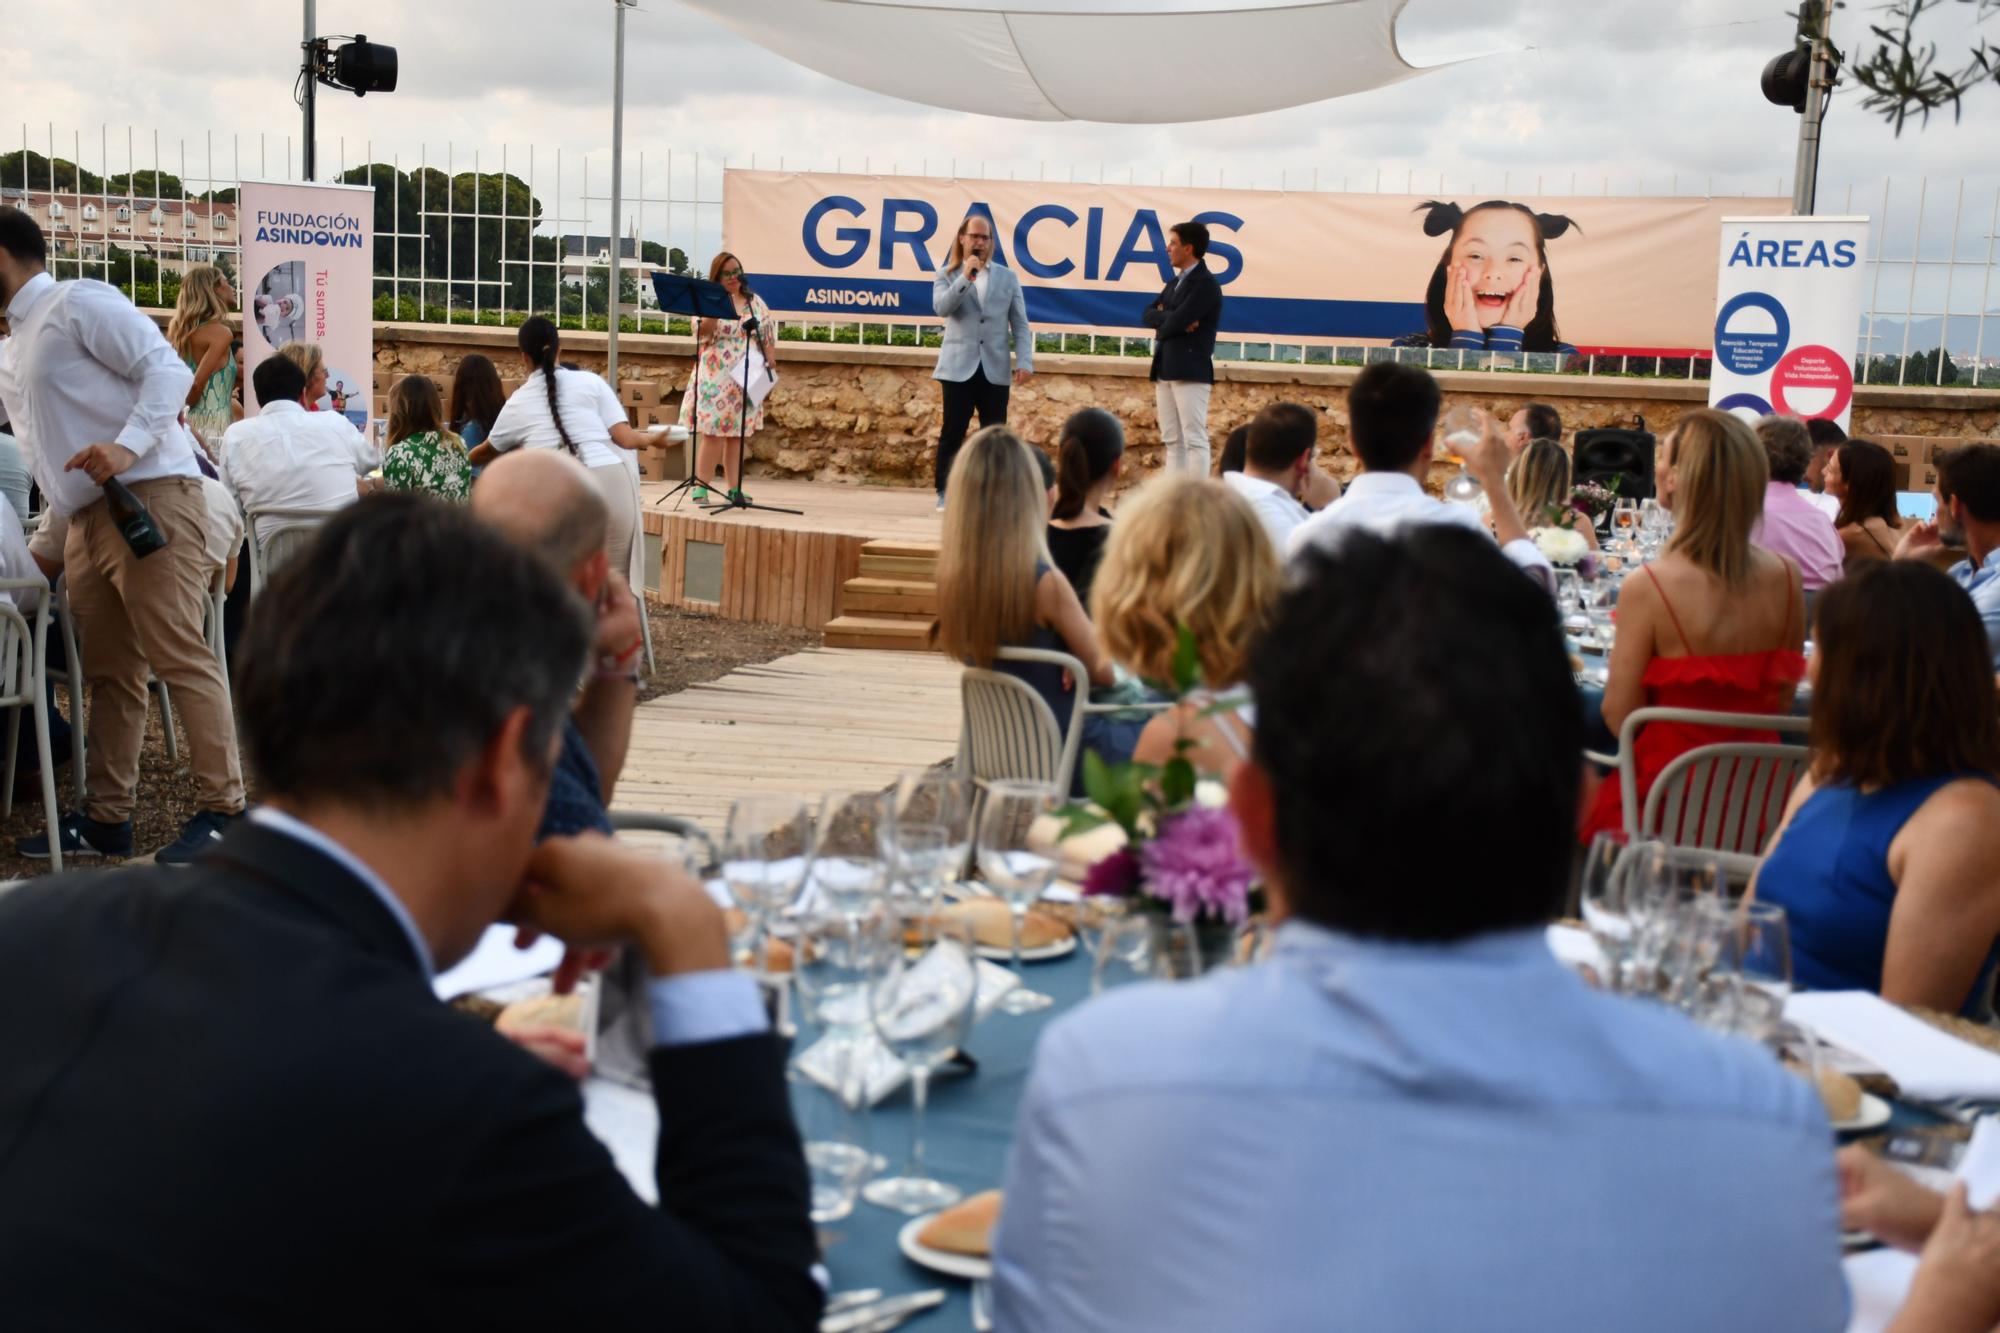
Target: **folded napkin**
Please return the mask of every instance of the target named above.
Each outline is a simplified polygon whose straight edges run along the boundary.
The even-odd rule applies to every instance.
[[[1942,1031],[1865,991],[1795,993],[1789,998],[1786,1016],[1815,1030],[1822,1039],[1872,1061],[1897,1083],[1903,1094],[1919,1101],[1943,1101],[1961,1098],[2000,1100],[2000,1057]]]

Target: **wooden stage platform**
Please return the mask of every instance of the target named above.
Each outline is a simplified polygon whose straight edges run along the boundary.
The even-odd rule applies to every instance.
[[[737,619],[820,629],[843,614],[843,586],[864,575],[906,581],[899,587],[873,589],[878,602],[882,594],[922,598],[943,524],[928,487],[906,488],[824,482],[784,481],[751,477],[749,491],[755,501],[804,512],[794,515],[758,510],[729,511],[712,518],[683,494],[661,504],[672,483],[642,483],[644,532],[659,542],[658,595],[669,604]]]
[[[954,755],[959,735],[959,666],[938,655],[818,649],[737,670],[720,680],[647,702],[636,709],[631,747],[614,799],[616,807],[692,817],[719,836],[731,801],[746,794],[775,793],[816,800],[827,792],[884,788],[905,770],[927,768]]]

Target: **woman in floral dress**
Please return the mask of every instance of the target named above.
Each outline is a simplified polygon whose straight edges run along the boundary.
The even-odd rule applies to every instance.
[[[382,462],[382,480],[389,489],[424,492],[451,503],[468,502],[473,478],[466,450],[459,438],[443,426],[443,403],[434,381],[424,375],[406,375],[391,392],[388,423],[388,447]]]
[[[739,435],[756,433],[764,420],[761,402],[744,411],[743,360],[751,344],[743,322],[754,318],[758,345],[775,378],[775,329],[767,305],[750,290],[740,261],[726,250],[714,257],[709,281],[719,282],[732,298],[740,318],[734,321],[702,318],[697,327],[698,361],[690,391],[694,405],[692,427],[697,436],[695,500],[709,499],[707,486],[720,460],[731,499],[740,498],[740,459],[737,449]]]

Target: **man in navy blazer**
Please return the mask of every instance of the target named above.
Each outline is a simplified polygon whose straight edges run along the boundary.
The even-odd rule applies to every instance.
[[[935,376],[943,391],[943,417],[936,463],[937,508],[942,509],[951,465],[976,410],[981,428],[1005,422],[1008,404],[1010,343],[1014,366],[1011,383],[1024,383],[1033,371],[1033,339],[1019,278],[1006,266],[993,264],[991,222],[982,214],[968,214],[959,228],[947,267],[933,283],[933,312],[946,323]]]
[[[1207,410],[1214,377],[1213,356],[1223,299],[1219,283],[1203,262],[1210,241],[1206,224],[1189,221],[1171,226],[1166,249],[1176,275],[1143,314],[1144,325],[1157,331],[1150,378],[1156,382],[1156,403],[1167,470],[1208,476],[1210,463]]]

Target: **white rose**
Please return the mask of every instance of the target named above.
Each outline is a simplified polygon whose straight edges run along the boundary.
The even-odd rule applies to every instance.
[[[1566,567],[1579,564],[1589,553],[1588,543],[1583,535],[1568,527],[1538,527],[1530,531],[1529,535],[1538,549],[1553,565]]]
[[[1228,792],[1224,783],[1211,779],[1202,779],[1197,782],[1194,795],[1194,804],[1200,807],[1210,809],[1222,809],[1228,805]]]

